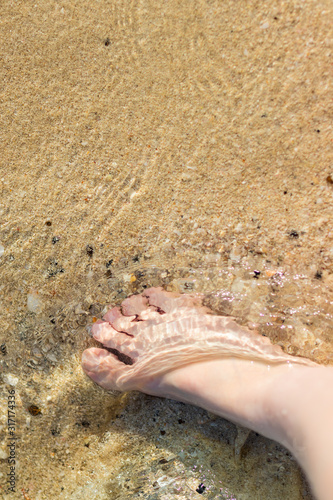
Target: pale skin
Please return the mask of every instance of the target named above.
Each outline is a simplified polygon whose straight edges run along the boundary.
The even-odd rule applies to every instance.
[[[203,306],[201,294],[183,295],[166,292],[159,288],[151,288],[141,294],[129,297],[121,305],[108,311],[104,317],[93,325],[92,334],[107,349],[91,348],[84,351],[82,358],[83,369],[96,383],[108,390],[138,390],[151,395],[177,400],[198,406],[257,432],[282,444],[292,452],[307,475],[315,496],[319,500],[333,500],[333,368],[321,366],[306,359],[287,356],[278,346],[272,346],[268,339],[238,325],[231,318],[214,315],[208,308]]]

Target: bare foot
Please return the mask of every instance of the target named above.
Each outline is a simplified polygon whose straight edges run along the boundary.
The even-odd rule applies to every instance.
[[[311,468],[307,451],[310,446],[312,455],[316,452],[307,437],[315,421],[320,424],[320,415],[311,419],[303,417],[308,411],[309,404],[302,396],[304,380],[309,384],[310,391],[314,380],[322,380],[322,369],[333,377],[333,373],[307,359],[287,355],[277,346],[272,345],[267,338],[238,325],[232,318],[214,315],[212,311],[202,305],[203,294],[184,295],[166,292],[161,288],[151,288],[139,295],[134,295],[123,301],[121,307],[115,307],[107,312],[103,319],[96,322],[92,328],[93,337],[106,348],[91,348],[84,351],[82,358],[83,370],[97,383],[107,390],[138,390],[149,394],[194,404],[276,440],[288,447],[295,455],[306,470]]]

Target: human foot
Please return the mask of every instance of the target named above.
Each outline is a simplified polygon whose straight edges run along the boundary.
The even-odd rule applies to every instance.
[[[233,318],[215,315],[210,309],[202,305],[203,294],[180,294],[167,292],[160,288],[150,288],[142,293],[125,299],[120,306],[112,308],[104,315],[103,320],[99,320],[92,326],[92,333],[95,339],[103,345],[105,349],[92,348],[83,353],[83,368],[93,380],[106,389],[125,390],[138,389],[144,391],[148,383],[164,374],[182,366],[209,360],[234,357],[252,361],[260,361],[268,364],[295,363],[309,366],[315,364],[304,358],[292,357],[284,353],[280,347],[272,344],[269,339],[238,325]]]
[[[326,437],[333,414],[333,399],[331,387],[333,387],[333,369],[321,367],[308,359],[288,356],[277,346],[272,345],[268,339],[238,325],[232,318],[213,315],[211,310],[202,305],[203,294],[183,295],[166,292],[159,288],[151,288],[141,294],[128,297],[121,305],[108,311],[102,320],[97,321],[92,328],[93,337],[105,347],[85,350],[82,357],[83,370],[97,383],[108,390],[139,390],[146,393],[194,404],[258,432],[283,444],[293,452],[307,472],[317,491],[327,483],[328,497],[320,493],[320,498],[331,498],[332,488],[329,472],[323,478],[322,470],[329,470],[333,438],[327,441]],[[317,430],[325,420],[318,441],[313,437],[319,434]],[[322,409],[326,416],[323,421]],[[324,462],[329,465],[317,466]]]
[[[264,396],[271,382],[286,371],[292,370],[294,366],[318,366],[307,359],[288,356],[279,347],[271,344],[269,339],[238,325],[232,318],[214,315],[211,310],[202,305],[203,294],[179,294],[166,292],[161,288],[151,288],[138,295],[134,295],[124,300],[120,307],[115,307],[107,312],[102,320],[98,320],[92,327],[93,337],[106,348],[90,348],[83,353],[82,361],[83,369],[96,383],[109,390],[139,390],[153,395],[172,398],[198,405],[267,435],[262,422],[266,419],[261,415]]]

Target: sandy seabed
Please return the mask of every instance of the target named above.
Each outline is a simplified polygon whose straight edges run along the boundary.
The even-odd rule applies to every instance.
[[[0,348],[0,492],[3,499],[128,499],[165,500],[174,499],[299,500],[312,498],[304,477],[290,454],[276,443],[237,428],[233,424],[197,408],[136,393],[106,393],[85,377],[80,366],[81,352],[93,342],[88,329],[104,308],[148,287],[162,285],[169,290],[206,292],[209,304],[220,314],[233,314],[241,324],[252,324],[291,354],[305,356],[323,364],[333,364],[333,252],[332,207],[333,183],[332,134],[332,1],[237,1],[68,1],[40,0],[35,3],[9,0],[1,3],[1,59],[0,286],[1,315]],[[14,492],[8,492],[9,454],[15,436]]]

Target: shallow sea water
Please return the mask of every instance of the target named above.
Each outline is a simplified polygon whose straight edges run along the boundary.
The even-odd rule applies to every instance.
[[[198,408],[137,393],[107,393],[85,378],[80,368],[80,352],[91,344],[90,327],[95,317],[101,315],[106,305],[85,300],[79,303],[69,303],[55,311],[40,313],[27,312],[18,316],[12,337],[17,347],[2,358],[3,399],[4,407],[7,389],[15,388],[17,399],[17,428],[20,437],[18,471],[19,482],[25,485],[24,491],[34,492],[36,498],[46,498],[45,485],[52,498],[103,498],[190,499],[204,493],[206,498],[231,499],[282,498],[288,494],[292,498],[311,498],[305,479],[289,452],[271,441]],[[296,275],[290,276],[280,268],[274,274],[262,256],[250,265],[248,257],[238,263],[230,262],[219,268],[209,255],[209,264],[199,268],[178,268],[174,271],[153,266],[139,269],[138,262],[132,269],[132,276],[139,277],[129,285],[123,278],[127,267],[114,267],[113,282],[108,284],[110,303],[121,303],[122,297],[161,283],[166,289],[184,292],[203,290],[206,294],[205,302],[218,314],[233,315],[239,323],[255,328],[291,354],[305,356],[318,362],[331,363],[332,348],[329,337],[333,322],[331,292],[316,278]],[[37,470],[42,478],[41,483],[33,478]],[[38,415],[31,411],[32,404],[39,410]]]
[[[206,303],[218,314],[234,316],[239,323],[253,328],[292,355],[304,356],[324,365],[333,365],[333,305],[332,159],[330,108],[331,3],[306,0],[283,3],[170,1],[68,2],[41,1],[33,5],[9,0],[2,8],[0,35],[3,48],[1,133],[4,146],[0,167],[0,401],[0,496],[6,499],[149,499],[312,500],[307,482],[292,456],[279,445],[198,408],[141,394],[103,391],[84,376],[80,364],[81,352],[93,343],[89,329],[107,307],[151,286],[162,286],[171,291],[206,293]],[[15,493],[8,492],[8,391],[15,392]]]

